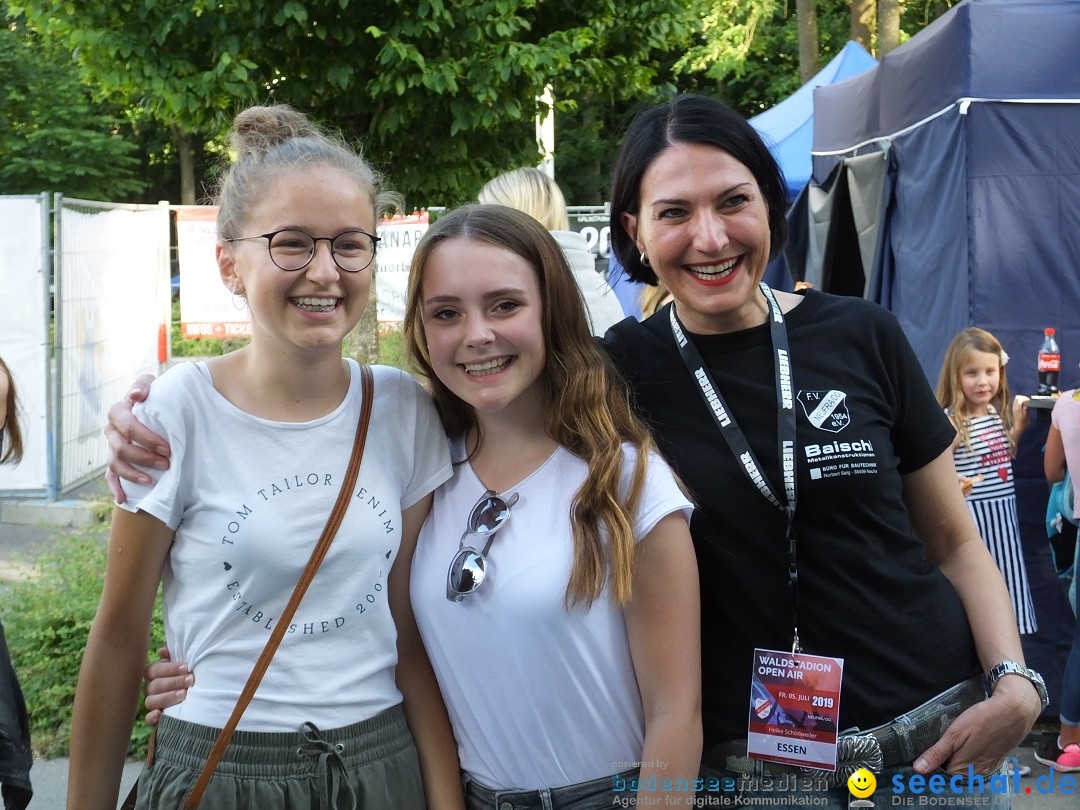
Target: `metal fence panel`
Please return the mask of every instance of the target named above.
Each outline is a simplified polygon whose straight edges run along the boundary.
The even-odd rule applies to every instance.
[[[54,256],[56,284],[56,341],[59,363],[58,454],[59,488],[63,494],[99,473],[107,462],[107,445],[102,432],[109,406],[123,396],[138,373],[158,373],[165,358],[170,320],[170,287],[169,264],[170,230],[168,205],[146,206],[114,204],[68,199],[56,194],[55,205],[57,249]]]

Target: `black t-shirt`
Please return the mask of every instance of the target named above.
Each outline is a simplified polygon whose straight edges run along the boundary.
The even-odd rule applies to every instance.
[[[798,609],[800,638],[805,653],[845,658],[839,728],[869,728],[889,720],[980,670],[969,626],[955,589],[935,565],[925,559],[925,545],[914,535],[902,495],[902,475],[920,469],[948,449],[956,432],[939,407],[914,354],[892,314],[863,299],[832,296],[811,290],[787,316],[796,411]],[[676,347],[665,308],[643,324],[627,319],[609,330],[603,343],[626,379],[663,452],[689,488],[696,506],[691,526],[699,563],[702,605],[703,708],[706,744],[746,736],[753,648],[791,650],[793,620],[784,515],[752,484],[730,451]],[[779,463],[774,358],[768,324],[735,333],[711,336],[690,335],[779,498],[784,499]]]

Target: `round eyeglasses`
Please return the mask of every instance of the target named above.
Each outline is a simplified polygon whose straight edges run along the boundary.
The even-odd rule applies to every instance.
[[[446,598],[453,602],[461,602],[467,596],[477,591],[487,578],[487,556],[496,532],[508,523],[511,515],[511,507],[518,501],[518,492],[505,499],[492,490],[487,490],[472,509],[466,529],[461,538],[458,551],[451,562],[447,575]],[[474,535],[486,536],[487,540],[482,551],[466,544],[466,539]]]
[[[343,271],[355,273],[366,269],[373,261],[380,238],[358,229],[344,231],[332,237],[315,237],[301,229],[287,229],[254,236],[225,239],[229,243],[255,239],[266,239],[270,256],[274,264],[282,270],[293,272],[305,268],[314,258],[318,242],[327,240],[334,263]]]

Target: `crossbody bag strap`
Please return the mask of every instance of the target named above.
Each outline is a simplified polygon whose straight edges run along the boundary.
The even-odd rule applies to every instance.
[[[196,810],[217,766],[233,735],[241,717],[253,696],[279,645],[303,596],[315,575],[338,529],[350,502],[364,450],[371,415],[373,395],[373,377],[370,367],[363,365],[361,369],[363,398],[362,407],[349,465],[336,502],[316,547],[250,676],[228,721],[221,731],[197,780],[185,796],[183,810]]]

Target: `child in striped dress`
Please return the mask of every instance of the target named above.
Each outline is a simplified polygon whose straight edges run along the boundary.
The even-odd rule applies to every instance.
[[[998,340],[987,331],[972,326],[956,335],[947,349],[937,389],[938,399],[957,428],[957,436],[953,444],[956,470],[974,520],[1007,585],[1020,633],[1029,635],[1038,629],[1022,551],[1012,466],[1019,436],[1028,425],[1027,397],[1017,396],[1010,407],[1005,365],[1008,357]]]

